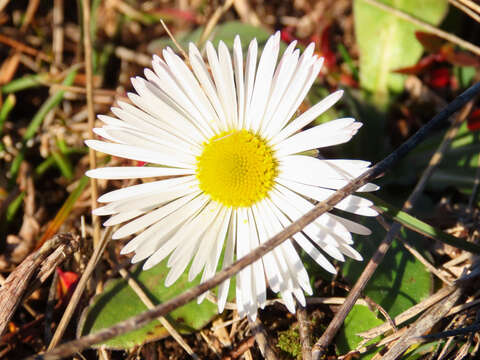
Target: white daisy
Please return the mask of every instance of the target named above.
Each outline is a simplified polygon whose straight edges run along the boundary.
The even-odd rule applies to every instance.
[[[221,259],[223,268],[250,252],[314,207],[314,202],[325,200],[335,191],[365,171],[371,163],[358,160],[325,160],[299,154],[309,150],[348,142],[362,125],[351,118],[342,118],[298,132],[339,100],[343,91],[335,92],[296,118],[292,119],[322,67],[323,60],[314,55],[314,45],[310,44],[301,55],[293,41],[278,60],[281,36],[277,33],[269,38],[257,63],[258,46],[255,39],[250,43],[245,62],[239,37],[235,38],[232,57],[225,43],[219,42],[218,53],[210,42],[206,44],[207,65],[195,45],[190,44],[189,53],[190,68],[169,48],[163,51],[163,60],[155,55],[153,59],[153,70],[145,69],[146,80],[138,77],[131,80],[136,92],[127,94],[134,105],[121,102],[111,110],[116,117],[98,116],[106,124],[95,133],[110,141],[87,140],[86,144],[97,151],[154,165],[143,167],[109,167],[87,171],[89,177],[105,179],[160,178],[156,180],[109,192],[97,200],[106,205],[95,210],[95,215],[112,215],[103,225],[110,226],[125,223],[113,235],[114,240],[137,234],[122,250],[122,254],[135,252],[131,262],[145,261],[144,269],[150,268],[167,257],[170,269],[165,284],[170,286],[189,267],[189,279],[193,279],[203,271],[201,282],[213,276]],[[304,306],[304,293],[312,294],[309,278],[295,247],[294,242],[327,271],[335,274],[335,269],[323,253],[343,262],[345,256],[359,260],[363,258],[352,246],[352,233],[369,235],[369,228],[327,212],[303,230],[239,273],[236,278],[236,302],[240,316],[256,317],[257,309],[265,306],[267,286],[281,295],[289,311],[294,312],[295,306],[294,297]],[[368,200],[352,195],[335,206],[340,210],[367,216],[377,215]],[[218,309],[223,312],[230,282],[226,280],[218,288]],[[377,185],[368,184],[358,191],[376,191]]]

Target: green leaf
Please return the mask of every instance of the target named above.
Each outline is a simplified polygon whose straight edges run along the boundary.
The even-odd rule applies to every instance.
[[[354,18],[356,37],[360,52],[360,83],[363,88],[373,93],[380,102],[385,102],[389,90],[395,93],[402,92],[405,76],[398,74],[394,74],[391,70],[414,65],[418,60],[424,50],[421,45],[415,38],[414,32],[422,29],[362,0],[354,0]],[[381,2],[411,15],[430,24],[437,25],[444,17],[448,8],[448,0],[378,0]]]
[[[338,352],[338,355],[344,354],[356,348],[358,344],[362,341],[362,338],[356,335],[357,334],[382,324],[384,321],[378,318],[375,313],[370,310],[367,306],[361,305],[354,305],[354,306],[346,318],[340,332],[336,339],[336,343]],[[364,360],[371,359],[378,350],[374,351],[370,351],[362,356],[361,359]],[[375,342],[378,338],[372,340],[369,342]]]
[[[388,312],[392,318],[429,296],[432,289],[431,275],[419,261],[415,258],[395,240],[392,244],[384,259],[372,277],[365,289],[364,293]],[[372,234],[368,238],[360,236],[356,236],[355,242],[357,249],[366,260],[362,262],[348,260],[342,268],[342,272],[346,279],[352,284],[354,284],[366,265],[367,262],[377,249],[379,244],[385,235],[385,231],[376,222],[372,221],[367,226],[372,230]],[[406,237],[410,233],[406,232],[402,232],[402,236]]]
[[[364,194],[365,197],[373,201],[374,201],[376,207],[380,209],[382,213],[401,224],[409,229],[421,234],[427,237],[441,241],[457,248],[469,251],[475,254],[480,254],[480,246],[466,241],[448,234],[439,229],[432,226],[424,222],[384,201],[378,197],[372,194]]]
[[[109,327],[121,321],[147,310],[147,308],[130,287],[124,279],[116,279],[107,283],[103,292],[97,296],[83,314],[81,321],[77,330],[77,334],[82,335],[93,333],[103,328]],[[164,287],[164,281],[169,271],[166,260],[149,270],[143,272],[138,265],[131,274],[155,304],[159,304],[180,294],[199,283],[199,277],[192,282],[188,282],[188,271],[184,272],[178,280],[170,287]],[[217,306],[207,300],[199,304],[194,301],[171,312],[167,317],[168,321],[180,332],[189,333],[202,328],[217,314]],[[142,328],[109,340],[104,344],[111,349],[126,349],[168,336],[167,331],[155,320]]]
[[[363,293],[376,303],[380,305],[392,318],[428,297],[434,288],[431,275],[420,262],[407,251],[396,239],[368,283]],[[385,236],[385,231],[374,219],[364,219],[363,221],[373,232],[369,237],[361,236],[355,236],[355,246],[365,259],[363,262],[354,261],[349,258],[341,268],[343,275],[351,285],[355,283],[369,260],[372,256]],[[345,353],[355,348],[360,338],[356,334],[377,325],[374,321],[372,314],[368,315],[365,306],[362,311],[359,307],[355,312],[348,314],[351,324],[347,323],[337,341],[342,353]],[[401,236],[410,240],[417,235],[403,230]],[[371,355],[366,355],[362,359],[367,359]],[[381,322],[386,321],[380,315]]]

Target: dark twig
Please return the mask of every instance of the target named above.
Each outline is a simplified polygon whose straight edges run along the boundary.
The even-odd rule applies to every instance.
[[[408,140],[392,153],[379,163],[335,193],[325,201],[319,203],[310,211],[276,235],[245,256],[239,259],[207,281],[152,309],[118,323],[113,326],[64,344],[55,349],[44,354],[32,357],[32,359],[56,359],[69,356],[94,344],[105,341],[114,337],[139,328],[143,326],[159,316],[163,316],[173,310],[186,304],[205,292],[213,288],[263,256],[284,241],[303,229],[307,225],[326,212],[332,209],[335,205],[360,187],[382,174],[407,154],[431,133],[435,128],[463,106],[480,91],[480,83],[477,83],[460,95]]]
[[[268,339],[268,335],[261,321],[258,317],[253,321],[249,321],[249,325],[251,330],[255,337],[256,342],[263,356],[267,360],[276,360],[278,357],[274,349],[271,345]]]
[[[300,340],[302,347],[302,360],[312,360],[311,347],[311,322],[308,317],[308,313],[306,308],[298,304],[296,313],[297,315],[299,334]]]
[[[367,265],[347,297],[344,303],[332,320],[326,330],[314,346],[312,353],[314,360],[319,360],[324,353],[343,323],[346,317],[353,307],[366,285],[377,268],[382,261],[392,242],[400,232],[402,226],[398,223],[394,223],[381,243],[379,247]],[[467,115],[472,104],[465,107],[461,114],[457,118],[437,150],[432,157],[428,165],[414,189],[402,207],[402,211],[409,212],[420,196],[428,180],[442,158],[444,153],[449,146],[458,129],[458,125]],[[460,98],[457,98],[416,133],[412,138],[422,135],[423,129],[427,128],[432,129],[437,125],[441,115]],[[410,138],[406,143],[402,144],[399,149],[389,156],[388,158],[410,143]],[[474,88],[472,87],[459,96],[461,97]],[[472,97],[476,95],[472,92]],[[448,118],[447,115],[444,119]]]

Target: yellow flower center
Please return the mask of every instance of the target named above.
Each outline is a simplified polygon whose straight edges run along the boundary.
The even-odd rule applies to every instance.
[[[269,147],[264,140],[246,130],[234,130],[218,134],[205,143],[202,154],[197,157],[197,165],[196,174],[202,191],[207,194],[214,200],[228,207],[248,207],[266,197],[273,185],[277,170],[277,164]]]

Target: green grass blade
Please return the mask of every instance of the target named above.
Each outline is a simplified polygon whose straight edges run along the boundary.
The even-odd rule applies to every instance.
[[[24,158],[25,154],[25,143],[33,137],[37,131],[44,119],[48,112],[55,108],[62,100],[65,92],[64,90],[60,90],[48,98],[35,115],[32,120],[23,136],[23,145],[21,150],[15,158],[12,163],[9,174],[11,183],[15,181],[21,164]],[[76,67],[74,70],[70,71],[64,80],[62,84],[68,86],[72,85],[76,74]]]
[[[455,237],[446,233],[439,229],[424,222],[386,202],[374,195],[370,194],[361,194],[365,197],[373,201],[378,209],[385,215],[409,229],[425,236],[445,243],[460,249],[471,252],[475,254],[480,254],[480,246]]]

